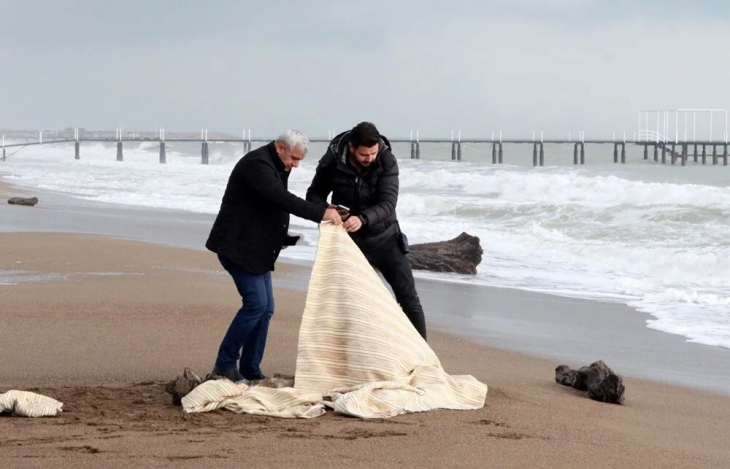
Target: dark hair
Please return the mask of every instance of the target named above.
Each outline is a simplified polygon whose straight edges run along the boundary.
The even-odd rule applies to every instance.
[[[375,125],[369,122],[361,122],[351,130],[350,141],[355,149],[360,146],[371,147],[376,144],[380,143],[381,138],[380,134]]]

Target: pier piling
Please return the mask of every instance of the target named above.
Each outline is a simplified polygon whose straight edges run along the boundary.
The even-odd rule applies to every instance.
[[[206,141],[202,142],[201,155],[201,162],[204,166],[209,164],[209,148],[208,143],[209,142]]]

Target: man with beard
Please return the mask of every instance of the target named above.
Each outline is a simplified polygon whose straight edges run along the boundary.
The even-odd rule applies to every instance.
[[[345,220],[343,224],[372,266],[379,270],[390,285],[401,308],[422,337],[426,340],[426,328],[424,314],[416,289],[410,263],[406,254],[408,250],[407,239],[400,229],[396,214],[396,207],[399,189],[399,175],[397,162],[391,151],[389,142],[372,123],[362,122],[352,129],[337,136],[331,141],[327,151],[318,164],[315,175],[306,195],[306,199],[323,207],[341,206],[340,213]],[[328,204],[327,199],[332,192],[332,205]]]

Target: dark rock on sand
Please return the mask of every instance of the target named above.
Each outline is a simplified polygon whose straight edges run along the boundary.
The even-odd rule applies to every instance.
[[[16,197],[8,199],[8,204],[19,205],[32,206],[36,205],[39,201],[37,197],[27,198],[19,197]]]
[[[477,267],[482,259],[483,250],[480,245],[480,238],[463,233],[452,240],[439,242],[419,244],[411,246],[409,257],[412,268],[437,272],[447,272],[476,275]]]
[[[561,365],[556,368],[556,372],[555,379],[557,383],[575,388],[582,391],[588,391],[588,397],[601,402],[623,404],[625,388],[622,381],[622,377],[617,375],[601,360],[589,365],[576,370],[571,369],[568,365]]]
[[[179,376],[167,383],[165,387],[166,392],[172,395],[173,405],[181,406],[181,399],[196,387],[204,381],[189,368],[185,368],[182,376]]]

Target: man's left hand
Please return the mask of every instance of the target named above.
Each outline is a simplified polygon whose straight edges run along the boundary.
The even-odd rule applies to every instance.
[[[336,210],[344,222],[348,217],[350,217],[350,212],[347,210],[336,205],[329,204],[328,208],[332,208]]]
[[[350,216],[343,224],[347,232],[355,232],[359,230],[362,226],[362,222],[360,218],[356,216]]]

